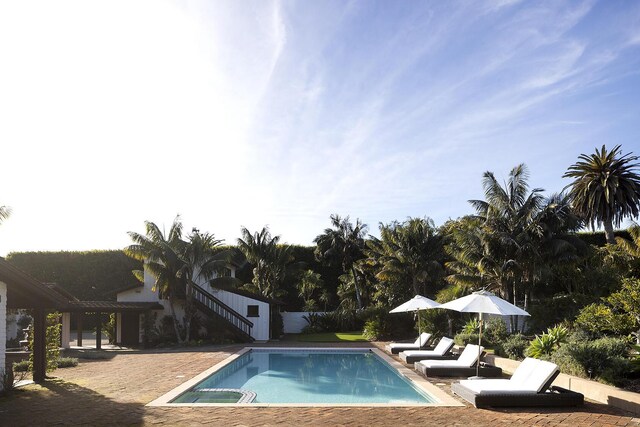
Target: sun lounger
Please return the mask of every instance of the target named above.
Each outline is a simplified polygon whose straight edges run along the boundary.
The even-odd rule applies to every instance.
[[[406,350],[400,353],[399,356],[405,363],[411,364],[417,361],[426,359],[433,360],[455,359],[455,356],[451,354],[451,350],[454,345],[454,341],[450,338],[443,336],[433,350]]]
[[[454,360],[424,360],[415,362],[414,366],[417,371],[428,377],[445,377],[468,376],[476,375],[476,363],[478,359],[478,345],[468,344],[458,358]],[[501,368],[485,364],[480,366],[478,375],[485,377],[493,377],[500,376],[502,372]],[[484,349],[480,347],[480,353]]]
[[[530,358],[526,358],[516,370],[510,379],[498,379],[464,380],[452,385],[452,391],[477,407],[498,406],[510,406],[514,407],[527,406],[576,406],[584,403],[584,395],[563,388],[551,385],[559,373],[557,365],[546,361]]]
[[[392,354],[397,354],[403,351],[408,350],[419,350],[424,348],[431,337],[431,334],[423,332],[415,342],[411,343],[390,343],[385,347],[386,351]]]

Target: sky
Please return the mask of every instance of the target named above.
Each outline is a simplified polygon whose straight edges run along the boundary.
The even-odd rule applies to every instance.
[[[167,228],[179,213],[187,231],[194,226],[234,245],[243,225],[253,232],[266,225],[286,243],[308,244],[327,227],[332,213],[361,219],[375,235],[379,224],[411,217],[430,217],[438,224],[473,212],[467,200],[483,198],[481,174],[492,170],[501,181],[520,162],[529,166],[531,186],[558,193],[570,181],[561,177],[578,156],[605,145],[640,154],[640,1],[324,1],[74,1],[5,1],[0,3],[0,204],[12,207],[12,216],[0,226],[0,256],[19,251],[118,249],[130,244],[127,231],[143,232],[146,219]]]

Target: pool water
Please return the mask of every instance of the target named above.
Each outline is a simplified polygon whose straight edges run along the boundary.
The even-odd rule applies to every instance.
[[[424,392],[414,387],[411,382],[374,353],[367,350],[349,351],[337,351],[252,349],[210,376],[173,401],[175,403],[191,402],[194,395],[203,396],[201,402],[206,401],[206,392],[198,391],[202,389],[236,389],[249,390],[257,394],[253,403],[319,403],[352,404],[387,403],[422,404],[436,401]]]

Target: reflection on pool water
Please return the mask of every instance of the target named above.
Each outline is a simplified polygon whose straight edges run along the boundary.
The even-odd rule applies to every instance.
[[[350,351],[346,350],[291,350],[253,349],[238,358],[175,399],[173,403],[203,403],[212,402],[216,398],[201,389],[240,389],[255,392],[254,403],[330,403],[353,404],[376,403],[401,403],[418,404],[431,403],[435,401],[431,396],[413,386],[411,382],[374,353],[367,350]]]

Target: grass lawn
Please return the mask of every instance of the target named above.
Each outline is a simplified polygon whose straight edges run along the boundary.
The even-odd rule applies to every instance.
[[[288,341],[309,342],[365,342],[369,341],[363,337],[361,332],[355,331],[353,332],[332,333],[330,332],[326,333],[306,334],[287,334],[284,339]]]

